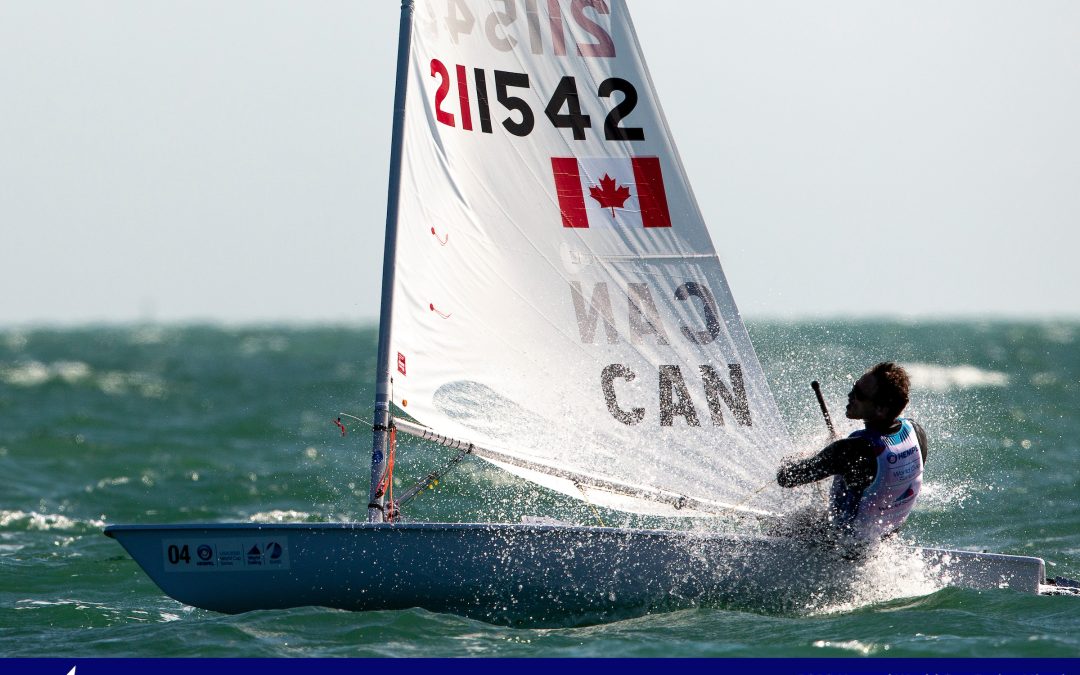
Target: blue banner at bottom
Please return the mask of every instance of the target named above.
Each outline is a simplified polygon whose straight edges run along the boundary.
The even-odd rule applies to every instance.
[[[894,675],[1010,674],[1041,675],[1080,673],[1080,659],[1058,658],[1037,659],[913,658],[803,658],[637,659],[472,659],[207,659],[0,659],[0,672],[5,674],[52,675],[96,675],[153,674],[212,675],[218,673],[264,675],[327,675],[369,673],[385,668],[389,673],[405,668],[432,669],[432,673],[467,672],[471,675],[493,674],[504,675],[511,669],[517,675],[527,672],[550,674],[554,668],[562,675],[575,672],[590,673],[617,671],[619,675],[638,673],[656,674],[657,669],[677,668],[679,673],[753,672],[757,675],[776,674],[817,675],[879,673]]]

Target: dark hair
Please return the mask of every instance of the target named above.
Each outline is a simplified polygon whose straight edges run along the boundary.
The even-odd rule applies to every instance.
[[[908,404],[910,381],[907,373],[902,366],[893,362],[882,362],[871,368],[868,372],[874,376],[877,387],[874,399],[876,403],[886,407],[892,416],[898,416]]]

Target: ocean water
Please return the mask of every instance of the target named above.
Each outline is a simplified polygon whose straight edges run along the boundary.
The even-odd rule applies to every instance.
[[[0,330],[0,656],[221,656],[235,657],[336,656],[1080,656],[1080,597],[1037,597],[1008,590],[910,589],[893,596],[787,614],[709,607],[657,614],[600,625],[551,629],[508,628],[421,610],[355,613],[313,608],[226,616],[181,605],[160,593],[116,542],[100,534],[106,524],[209,521],[291,522],[363,519],[371,437],[359,424],[343,439],[331,422],[341,412],[369,417],[377,335],[374,328],[149,326]],[[821,435],[822,422],[807,382],[819,379],[836,414],[853,379],[870,363],[890,358],[908,365],[914,387],[911,410],[932,436],[926,491],[903,536],[923,544],[1045,557],[1049,576],[1080,577],[1080,322],[827,322],[750,322],[749,328],[789,428],[797,435]],[[459,470],[410,504],[409,515],[418,520],[518,520],[523,513],[553,513],[570,520],[592,521],[582,506],[537,490],[469,459]],[[399,455],[397,476],[420,476],[446,454],[412,441]]]

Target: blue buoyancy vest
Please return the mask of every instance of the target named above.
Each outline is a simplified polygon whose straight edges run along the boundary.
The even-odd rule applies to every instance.
[[[831,504],[835,515],[849,532],[860,539],[875,540],[895,532],[904,523],[915,503],[922,486],[923,460],[917,434],[911,421],[900,417],[901,427],[896,433],[884,434],[867,429],[856,431],[849,437],[866,439],[873,446],[877,461],[875,479],[860,495],[851,494],[842,476],[836,476],[832,485]]]

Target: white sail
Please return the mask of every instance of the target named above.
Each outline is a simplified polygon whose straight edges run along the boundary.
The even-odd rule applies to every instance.
[[[752,495],[771,482],[787,442],[774,401],[740,317],[662,113],[624,2],[615,0],[417,0],[408,77],[389,367],[393,402],[433,431],[495,450],[487,459],[524,477],[591,502],[634,511],[669,513],[671,506],[645,506],[657,494],[682,496],[705,512],[746,505]]]

